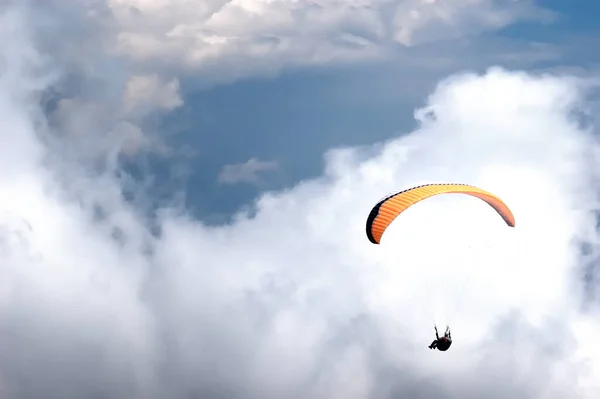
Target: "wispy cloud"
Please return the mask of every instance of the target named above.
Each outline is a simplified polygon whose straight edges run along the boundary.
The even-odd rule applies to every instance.
[[[225,184],[232,184],[244,182],[245,183],[256,183],[259,179],[262,173],[276,170],[279,168],[279,164],[274,161],[262,161],[256,158],[252,158],[245,162],[238,164],[231,164],[223,166],[218,176],[218,181]]]
[[[153,60],[162,64],[181,65],[194,70],[239,74],[268,72],[286,65],[314,65],[372,59],[387,55],[398,44],[410,46],[433,40],[454,38],[502,28],[520,20],[549,21],[552,17],[552,13],[536,5],[535,1],[458,0],[450,1],[402,0],[386,1],[372,0],[266,1],[261,0],[197,2],[187,1],[175,3],[133,0],[108,1],[118,28],[116,48],[119,52],[140,62]]]
[[[73,0],[37,1],[30,27],[53,61],[60,64],[61,79],[56,85],[52,101],[59,103],[52,121],[71,138],[72,152],[94,158],[110,157],[112,163],[121,156],[132,157],[148,151],[163,155],[177,152],[178,148],[170,148],[156,123],[158,116],[184,105],[185,100],[180,79],[185,78],[189,86],[212,84],[244,77],[276,73],[287,67],[342,64],[350,62],[369,61],[397,53],[404,46],[418,47],[422,44],[501,28],[521,20],[548,20],[548,13],[532,1],[500,2],[490,0],[441,2],[417,1],[326,1],[265,2],[261,0],[238,2],[225,1],[201,2],[194,1],[172,2],[132,0],[108,0],[104,2],[84,2]],[[434,50],[437,60],[413,52],[405,61],[406,65],[449,63],[438,51]],[[64,107],[77,108],[78,112],[62,112]],[[25,3],[14,2],[22,8]]]
[[[175,79],[164,81],[155,73],[150,75],[142,75],[132,76],[127,83],[124,95],[124,105],[127,111],[131,112],[144,105],[151,110],[161,109],[172,110],[182,105],[183,101],[179,92],[179,81]]]
[[[554,21],[555,13],[537,6],[535,2],[527,1],[466,0],[451,1],[421,0],[406,0],[397,2],[394,20],[394,39],[399,43],[409,46],[442,39],[458,38],[488,31],[498,30],[522,20],[533,20],[546,23]]]

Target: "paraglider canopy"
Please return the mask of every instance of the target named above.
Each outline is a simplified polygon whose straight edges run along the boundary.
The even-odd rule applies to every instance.
[[[415,204],[423,200],[436,195],[453,193],[464,194],[476,197],[484,201],[497,211],[508,226],[515,227],[515,219],[513,214],[506,204],[498,197],[491,193],[471,185],[461,184],[429,184],[411,188],[391,195],[378,202],[372,209],[367,219],[366,228],[366,233],[369,240],[374,244],[379,244],[384,233],[390,224],[404,211]]]

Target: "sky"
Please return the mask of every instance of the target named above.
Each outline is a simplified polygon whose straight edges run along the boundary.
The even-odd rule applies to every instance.
[[[463,398],[597,398],[600,393],[599,303],[598,234],[600,147],[598,136],[598,56],[592,52],[600,30],[591,17],[596,7],[588,2],[469,0],[271,0],[205,1],[125,0],[34,0],[3,2],[0,6],[0,253],[0,399],[135,398],[322,399]],[[384,196],[419,184],[457,182],[475,185],[500,196],[515,214],[516,226],[510,229],[484,201],[454,194],[427,199],[402,215],[388,228],[379,246],[368,242],[364,226],[371,208]],[[429,350],[434,325],[452,327],[453,345],[447,352]]]

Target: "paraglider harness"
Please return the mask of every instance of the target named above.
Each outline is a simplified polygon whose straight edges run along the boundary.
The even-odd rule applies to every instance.
[[[437,328],[435,325],[434,327],[436,335],[436,340],[433,341],[429,347],[431,349],[437,349],[441,351],[445,351],[448,350],[452,343],[452,340],[450,330],[448,325],[447,327],[443,337],[441,338],[439,337]]]

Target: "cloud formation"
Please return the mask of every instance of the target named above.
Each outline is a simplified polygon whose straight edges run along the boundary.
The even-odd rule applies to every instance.
[[[407,0],[398,2],[394,18],[394,39],[399,43],[410,46],[434,40],[463,37],[487,31],[498,30],[521,20],[534,20],[542,22],[551,22],[554,17],[553,13],[537,6],[535,2],[522,1],[471,0],[457,1],[435,0]]]
[[[239,214],[231,224],[209,227],[195,220],[182,208],[160,209],[152,219],[144,212],[145,199],[128,201],[123,193],[128,182],[109,172],[94,170],[42,139],[57,126],[49,125],[35,94],[49,87],[57,76],[45,63],[28,37],[19,13],[2,15],[0,51],[5,57],[0,76],[1,141],[0,239],[2,254],[0,288],[0,382],[3,398],[287,398],[468,398],[596,398],[600,388],[600,356],[595,339],[600,331],[596,303],[581,313],[580,243],[586,242],[592,254],[599,249],[596,232],[598,145],[591,129],[580,124],[591,82],[566,76],[535,76],[493,68],[484,75],[464,74],[443,80],[416,115],[420,126],[409,135],[367,148],[346,148],[328,152],[323,177],[303,182],[286,191],[265,194],[257,201],[254,215]],[[458,181],[478,185],[500,195],[514,211],[518,228],[508,229],[484,203],[461,197],[434,198],[398,220],[378,247],[367,242],[363,224],[372,205],[388,192],[431,181]],[[446,354],[429,351],[433,320],[452,323],[455,344]],[[428,291],[430,281],[448,281],[447,291]]]
[[[61,76],[49,100],[56,113],[50,121],[71,138],[69,144],[79,156],[114,163],[120,156],[129,159],[141,154],[169,155],[177,152],[158,131],[156,120],[159,116],[183,105],[184,99],[182,77],[188,92],[197,87],[252,76],[278,73],[285,68],[321,65],[335,65],[376,60],[403,52],[402,48],[499,29],[521,20],[548,21],[552,17],[532,0],[513,2],[491,0],[419,1],[409,0],[382,2],[377,0],[351,1],[201,1],[172,2],[137,0],[82,1],[74,0],[33,1],[28,23],[37,40],[60,66]],[[435,57],[413,51],[404,57],[404,64],[436,68],[462,56],[443,54],[437,49],[428,49]],[[527,48],[527,57],[540,58],[539,51]],[[25,7],[25,3],[14,1],[13,7]],[[518,60],[526,57],[518,52]]]
[[[219,182],[226,184],[232,184],[244,182],[247,183],[256,183],[259,179],[259,175],[262,173],[275,170],[279,168],[278,162],[272,161],[262,161],[256,158],[252,158],[247,161],[239,164],[231,164],[223,166],[218,177]]]
[[[179,91],[179,82],[174,79],[168,81],[162,81],[160,77],[155,73],[150,75],[132,76],[127,83],[125,93],[124,104],[128,112],[131,112],[138,107],[148,104],[154,109],[161,109],[172,110],[182,105],[183,101],[180,96]]]
[[[107,4],[118,28],[116,50],[138,61],[152,61],[170,65],[181,65],[193,70],[213,72],[226,70],[233,74],[258,73],[273,71],[285,66],[315,65],[373,59],[392,53],[396,44],[411,46],[434,40],[454,38],[502,28],[520,20],[550,21],[553,15],[532,1],[472,0],[398,0],[392,1],[366,0],[271,1],[257,0],[235,1],[185,1],[176,3],[150,0],[109,0]]]

